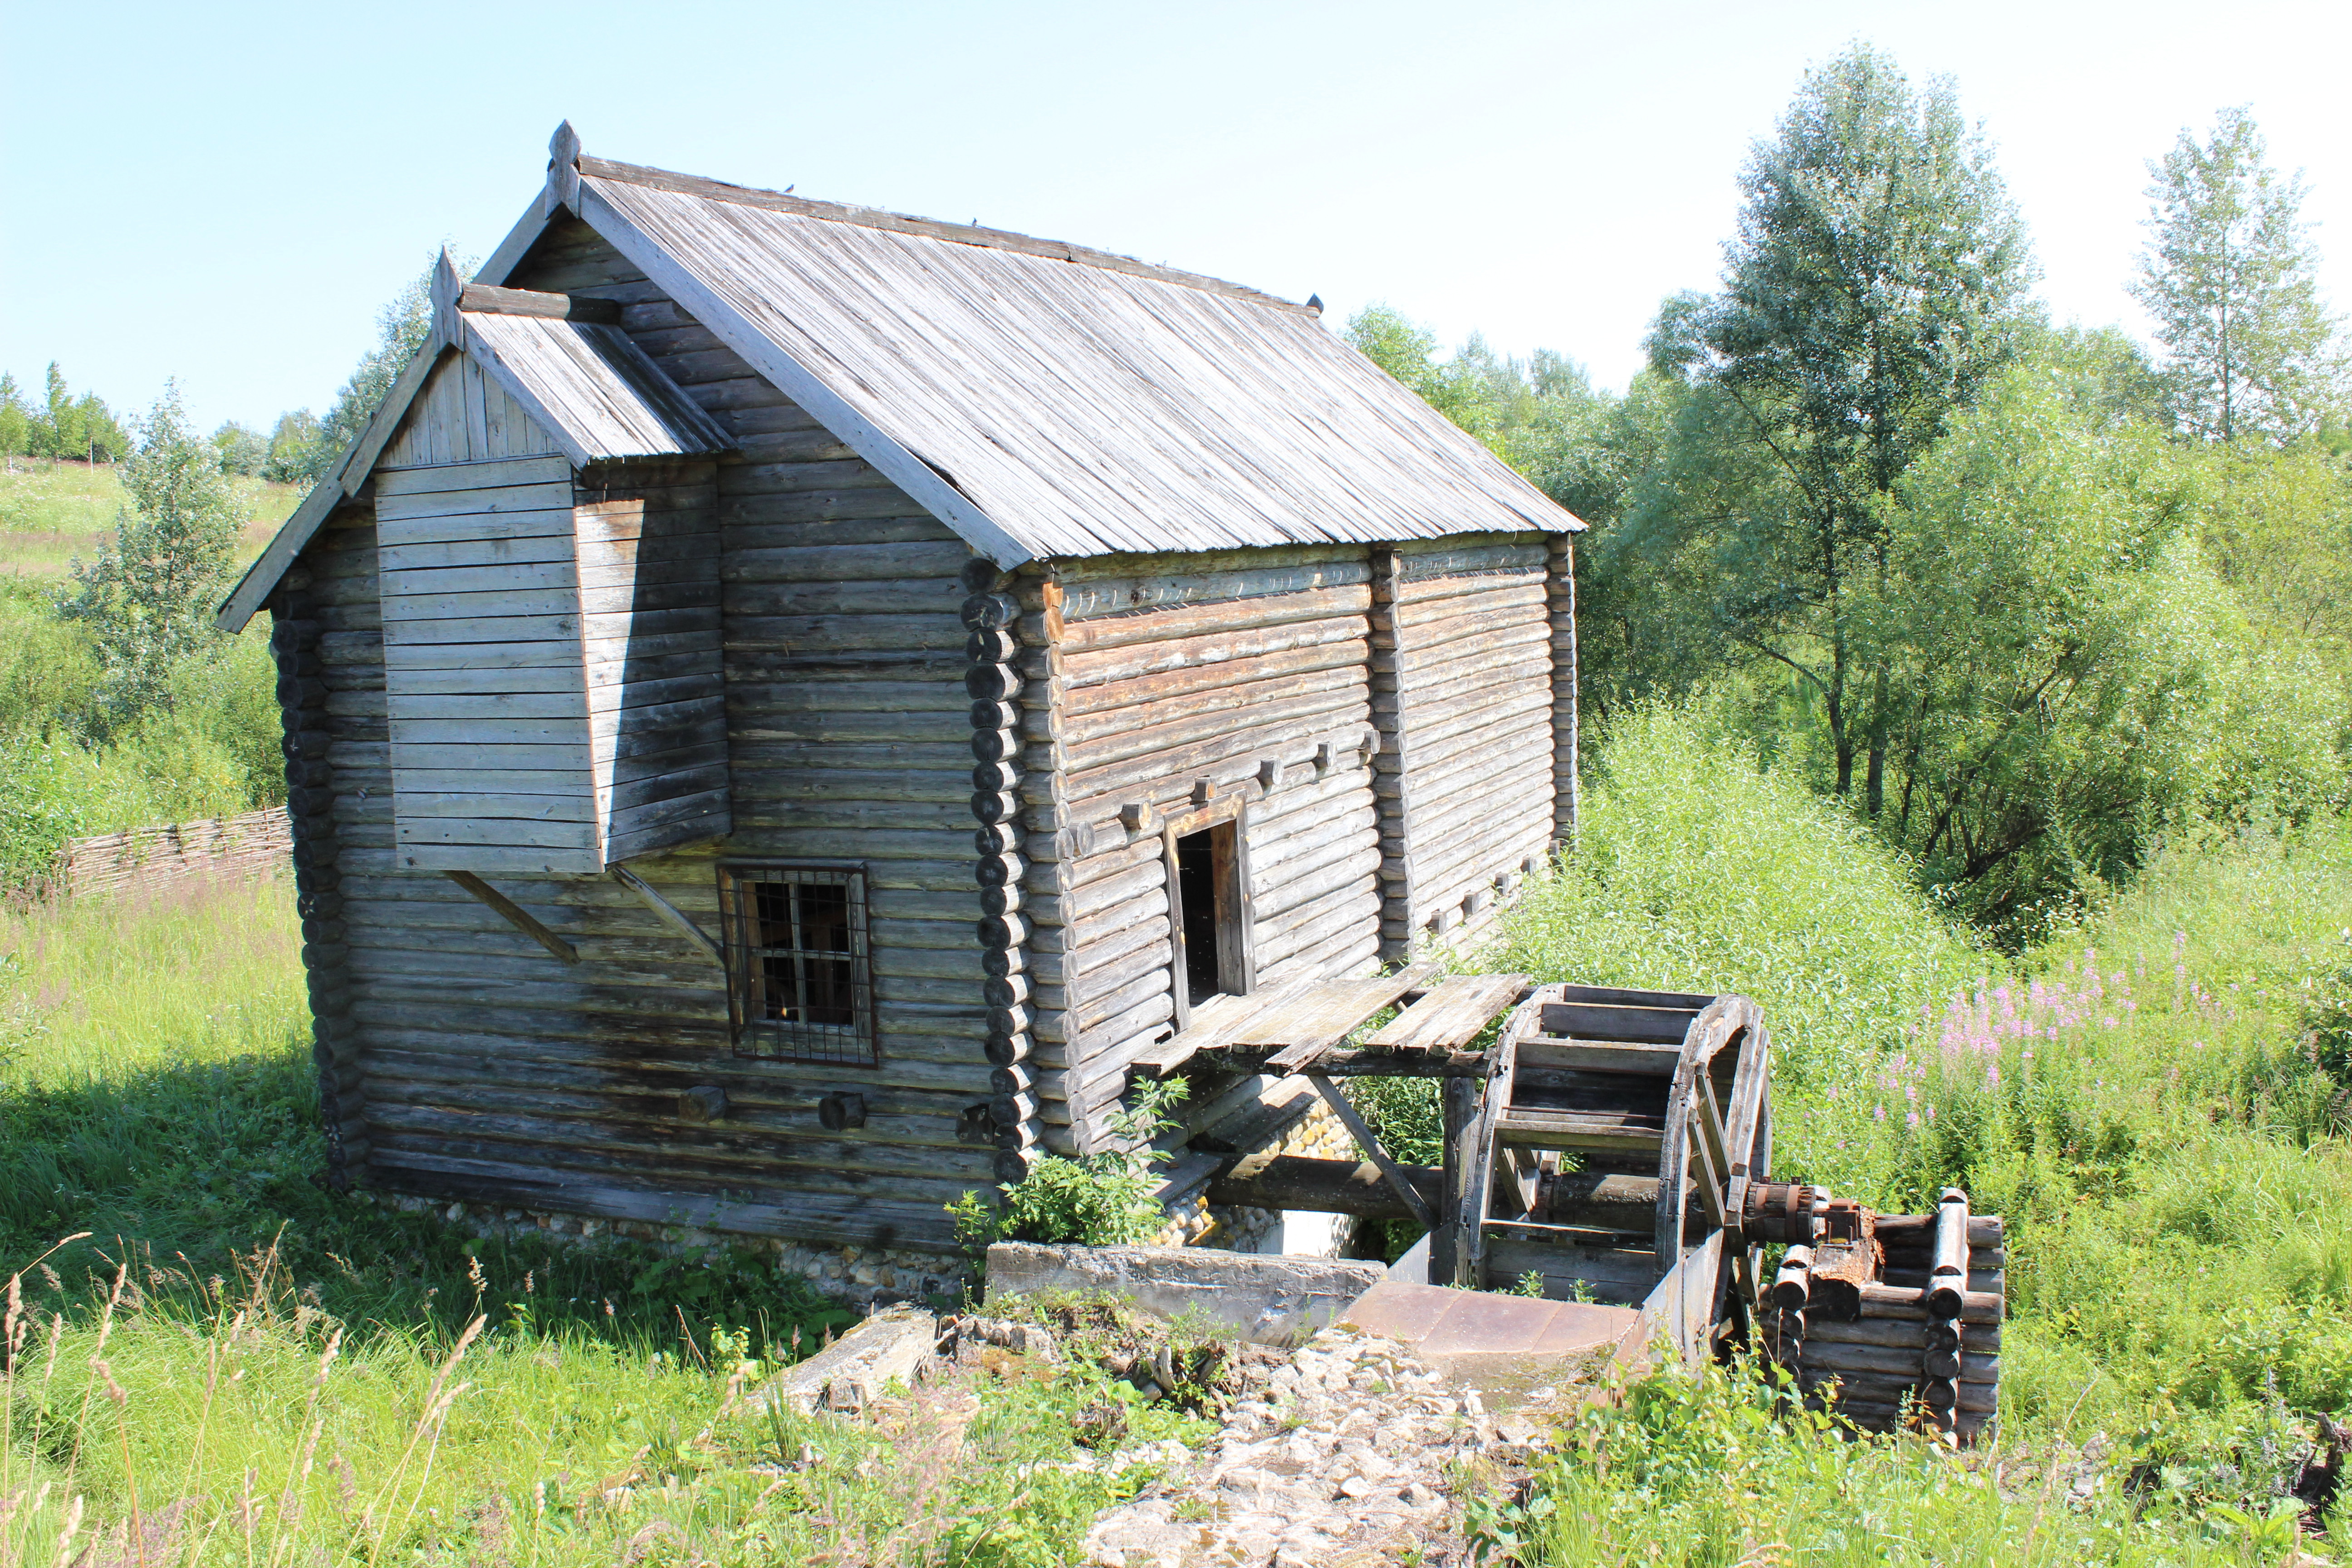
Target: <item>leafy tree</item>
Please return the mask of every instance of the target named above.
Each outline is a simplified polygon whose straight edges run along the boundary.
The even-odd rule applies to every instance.
[[[1635,510],[1639,528],[1710,538],[1717,583],[1712,604],[1723,636],[1749,658],[1778,663],[1812,691],[1829,731],[1837,794],[1850,794],[1856,756],[1866,758],[1865,806],[1874,816],[1882,807],[1893,670],[1866,649],[1853,606],[1887,572],[1880,504],[1906,469],[2016,352],[2024,289],[2032,274],[2025,237],[1982,137],[1964,122],[1948,82],[1916,91],[1890,60],[1864,46],[1807,75],[1774,140],[1757,146],[1740,182],[1745,197],[1719,296],[1669,300],[1651,341],[1654,365],[1704,392],[1685,404],[1668,470]]]
[[[1447,417],[1483,442],[1490,438],[1495,422],[1479,369],[1459,356],[1450,362],[1439,363],[1435,335],[1384,304],[1373,304],[1358,312],[1348,323],[1347,342]]]
[[[175,383],[170,384],[141,426],[141,440],[121,473],[131,503],[118,517],[115,543],[91,563],[73,562],[71,586],[57,594],[56,614],[86,627],[100,669],[97,695],[83,729],[100,739],[152,710],[170,707],[173,669],[184,660],[218,652],[223,644],[209,624],[210,613],[232,576],[238,532],[246,520],[212,445],[189,430]]]
[[[0,372],[0,457],[27,454],[30,449],[31,418],[20,391],[12,374]]]
[[[332,458],[315,456],[323,440],[320,421],[306,408],[282,413],[272,428],[261,473],[263,478],[278,482],[297,482],[310,477]]]
[[[2276,440],[2313,431],[2341,397],[2340,372],[2330,355],[2336,323],[2317,295],[2316,254],[2299,212],[2305,194],[2300,176],[2283,180],[2265,162],[2265,143],[2246,108],[2222,110],[2209,139],[2200,142],[2185,128],[2169,153],[2151,164],[2149,237],[2133,292],[2151,316],[2167,352],[2165,373],[2179,427],[2187,433],[2226,442],[2244,437]]]
[[[105,404],[94,393],[74,397],[57,361],[47,367],[44,403],[29,418],[26,446],[32,456],[112,462],[119,460],[131,449],[131,438]]]
[[[1594,392],[1583,366],[1553,350],[1538,349],[1527,360],[1498,353],[1475,332],[1450,357],[1440,361],[1435,335],[1387,306],[1375,303],[1350,319],[1346,335],[1349,343],[1517,469],[1540,484],[1591,438],[1587,426],[1609,401]]]
[[[259,475],[268,459],[269,447],[259,433],[237,421],[226,421],[214,433],[210,441],[218,453],[221,469],[224,473],[250,478]]]
[[[2142,861],[2152,836],[2203,820],[2303,816],[2344,796],[2335,687],[2307,655],[2257,636],[2200,550],[2198,521],[2206,501],[2205,477],[2146,422],[2107,426],[2080,403],[2070,366],[2044,362],[2013,369],[1902,479],[1883,507],[1889,574],[1858,615],[1897,674],[1898,704],[1889,719],[1896,787],[1883,826],[1979,920],[2017,941],[2031,940],[2094,884],[2119,882]]]
[[[435,263],[430,260],[424,270],[379,311],[379,342],[364,355],[320,425],[300,475],[303,479],[319,479],[357,439],[431,331],[431,289]],[[461,277],[470,276],[471,266],[458,263]]]
[[[2340,458],[2301,443],[2284,450],[2242,443],[2201,453],[2209,496],[2203,537],[2207,550],[2258,627],[2279,642],[2308,645],[2339,677],[2352,680],[2352,475]]]

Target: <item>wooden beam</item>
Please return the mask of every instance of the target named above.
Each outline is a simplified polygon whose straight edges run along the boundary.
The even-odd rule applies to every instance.
[[[618,324],[623,310],[618,301],[584,296],[508,288],[470,282],[463,287],[457,298],[457,308],[462,311],[530,316],[604,324]]]
[[[1377,1163],[1311,1157],[1254,1155],[1232,1162],[1208,1183],[1206,1195],[1213,1205],[1345,1214],[1362,1218],[1409,1219],[1416,1217],[1413,1210],[1403,1203]],[[1437,1167],[1402,1166],[1401,1171],[1427,1205],[1435,1203],[1442,1193],[1443,1173]]]
[[[471,871],[449,870],[443,874],[547,949],[550,953],[569,965],[580,962],[577,949]]]
[[[1345,1125],[1369,1160],[1373,1163],[1412,1212],[1415,1219],[1426,1228],[1434,1229],[1436,1216],[1402,1170],[1381,1147],[1374,1132],[1326,1074],[1310,1071],[1305,1076]]]
[[[665,922],[698,947],[724,971],[725,965],[724,951],[719,942],[706,932],[691,919],[626,867],[615,865],[607,868],[610,878],[635,895]]]

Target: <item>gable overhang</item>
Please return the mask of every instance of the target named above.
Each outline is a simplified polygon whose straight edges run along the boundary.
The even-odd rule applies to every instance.
[[[352,447],[282,526],[218,610],[214,625],[222,631],[240,633],[339,505],[358,496],[386,446],[446,354],[468,355],[546,430],[575,468],[631,458],[710,456],[733,448],[730,437],[684,395],[619,328],[534,315],[466,309],[467,296],[445,252],[435,276],[433,322],[425,339]],[[577,401],[606,417],[591,423],[575,416],[563,394],[585,394]],[[548,221],[542,215],[530,233],[534,239]],[[615,410],[635,416],[613,422]]]
[[[578,141],[566,122],[552,140],[545,185],[482,267],[477,279],[494,287],[506,285],[559,216],[568,212],[585,224],[751,367],[976,552],[1006,571],[1065,549],[1027,544],[956,484],[935,457],[913,449],[835,391],[818,373],[761,331],[721,287],[682,261],[583,175]],[[507,368],[467,342],[457,311],[437,310],[436,328],[350,449],[288,521],[220,608],[215,626],[231,632],[241,630],[338,506],[360,494],[382,452],[444,352],[471,352],[530,406],[541,403]],[[1517,526],[1549,532],[1580,533],[1586,525],[1515,474],[1509,475],[1525,497],[1509,504]],[[1287,310],[1307,310],[1234,285],[1181,275],[1184,282]],[[1163,270],[1087,251],[1085,258],[1115,270],[1160,276]],[[974,230],[992,244],[1025,238]],[[1077,259],[1075,248],[1046,247],[1045,253]],[[914,226],[917,220],[892,220],[881,226]],[[589,161],[602,174],[622,169]],[[1443,416],[1423,408],[1426,418],[1444,424]],[[562,420],[549,424],[561,439]],[[1449,423],[1440,436],[1458,437]],[[1077,553],[1104,553],[1100,544]]]

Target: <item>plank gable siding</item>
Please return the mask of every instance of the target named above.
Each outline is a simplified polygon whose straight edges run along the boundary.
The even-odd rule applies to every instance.
[[[578,947],[580,963],[565,966],[446,879],[396,866],[375,521],[366,508],[345,508],[306,550],[335,740],[331,753],[369,1180],[394,1190],[823,1241],[949,1248],[953,1239],[941,1205],[992,1181],[993,1151],[957,1141],[958,1118],[990,1093],[978,950],[958,569],[971,552],[596,245],[552,251],[522,283],[619,298],[639,344],[740,441],[740,456],[712,469],[709,502],[673,539],[715,538],[716,593],[730,627],[717,689],[662,664],[695,629],[635,623],[629,657],[646,681],[689,680],[688,701],[716,701],[733,768],[731,857],[861,859],[869,869],[880,1067],[814,1067],[737,1057],[730,1047],[722,973],[626,889],[600,877],[499,873],[494,885]],[[630,868],[709,931],[718,931],[714,846],[632,858]],[[838,1134],[820,1127],[817,1100],[839,1089],[866,1097],[866,1126]],[[679,1116],[679,1093],[703,1084],[727,1091],[729,1115],[703,1125]],[[586,486],[582,515],[611,519],[616,486]],[[587,663],[605,643],[590,609]],[[481,746],[488,761],[516,762],[509,746]],[[623,500],[658,500],[644,482]]]
[[[612,462],[578,473],[546,432],[467,356],[451,352],[436,366],[373,471],[397,837],[406,868],[426,871],[591,873],[647,851],[725,834],[728,823],[714,465],[706,460]]]

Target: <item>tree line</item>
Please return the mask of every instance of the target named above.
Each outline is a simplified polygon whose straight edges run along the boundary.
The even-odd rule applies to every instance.
[[[307,407],[282,412],[266,433],[237,420],[224,421],[208,437],[214,461],[220,473],[304,486],[319,481],[358,436],[430,329],[429,266],[378,313],[378,341],[362,357],[322,418]],[[20,390],[12,374],[0,374],[0,455],[121,463],[135,448],[136,437],[94,393],[73,397],[57,362],[47,367],[46,400],[36,404]],[[169,396],[175,439],[185,435],[185,417],[174,394]]]
[[[1760,762],[1799,768],[1911,855],[1926,882],[2007,940],[2027,942],[2126,878],[2166,835],[2300,820],[2347,800],[2347,681],[2352,667],[2352,507],[2346,367],[2337,323],[2320,299],[2301,182],[2276,174],[2251,114],[2231,109],[2150,163],[2147,244],[2130,283],[2157,332],[2153,350],[2117,329],[2053,325],[2034,298],[2031,241],[1982,133],[1965,120],[1949,81],[1915,87],[1885,55],[1863,46],[1807,74],[1787,113],[1748,157],[1719,289],[1665,299],[1648,334],[1646,364],[1622,395],[1600,392],[1563,356],[1501,357],[1475,336],[1452,356],[1395,310],[1375,306],[1349,322],[1351,341],[1589,522],[1577,564],[1584,700],[1600,719],[1653,701],[1695,702],[1749,740]]]
[[[100,462],[117,462],[131,450],[131,437],[105,402],[93,393],[73,395],[58,363],[53,361],[47,368],[43,397],[37,402],[20,388],[12,374],[0,373],[0,457],[24,456]]]

